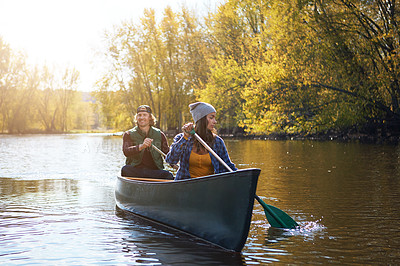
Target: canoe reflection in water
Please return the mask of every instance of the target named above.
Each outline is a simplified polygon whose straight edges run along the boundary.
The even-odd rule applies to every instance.
[[[225,249],[240,252],[246,241],[250,226],[255,195],[260,169],[251,168],[239,170],[235,172],[223,173],[192,179],[172,181],[145,180],[118,176],[115,193],[116,201],[119,208],[150,219],[192,235]]]
[[[120,218],[126,232],[121,237],[122,252],[126,253],[126,257],[132,257],[129,261],[137,263],[150,263],[153,265],[190,265],[194,263],[205,265],[246,265],[244,257],[241,253],[232,252],[228,252],[196,237],[191,236],[179,230],[166,226],[145,218],[120,209],[116,207],[116,215]]]

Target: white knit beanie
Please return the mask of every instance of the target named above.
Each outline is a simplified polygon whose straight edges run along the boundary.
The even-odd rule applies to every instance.
[[[207,103],[201,102],[197,102],[189,105],[190,109],[190,113],[191,113],[195,123],[202,118],[207,115],[213,112],[216,112],[215,108],[211,105]]]

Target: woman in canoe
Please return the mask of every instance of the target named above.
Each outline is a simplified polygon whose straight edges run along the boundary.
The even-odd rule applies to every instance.
[[[194,136],[190,134],[193,128],[198,135],[214,150],[231,169],[235,171],[237,169],[230,159],[224,142],[216,133],[215,124],[216,126],[216,110],[212,105],[202,102],[197,102],[189,105],[192,116],[195,123],[187,123],[182,128],[183,133],[180,133],[174,137],[173,143],[170,147],[170,150],[166,157],[166,162],[170,164],[176,164],[180,161],[180,167],[177,172],[175,180],[179,180],[204,176],[220,173],[229,171],[213,156],[204,147]]]

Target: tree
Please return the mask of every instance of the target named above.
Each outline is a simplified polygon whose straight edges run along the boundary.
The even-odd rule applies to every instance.
[[[397,7],[394,1],[359,1],[355,3],[343,0],[319,1],[266,1],[231,0],[221,7],[210,23],[210,28],[219,53],[213,59],[210,81],[205,90],[201,91],[204,98],[214,99],[217,109],[234,109],[216,96],[218,91],[224,91],[224,96],[229,92],[235,99],[228,104],[239,100],[240,108],[236,107],[236,115],[237,123],[253,133],[316,133],[331,130],[343,130],[373,122],[380,126],[385,120],[399,125],[399,98],[398,81],[399,39]],[[225,83],[229,89],[222,90]]]
[[[358,102],[362,101],[365,110],[364,114],[367,119],[375,119],[381,122],[385,121],[400,126],[400,89],[399,85],[400,69],[400,30],[399,25],[400,19],[397,1],[363,1],[353,2],[345,0],[327,2],[315,1],[315,8],[311,18],[315,21],[317,34],[323,37],[329,48],[331,48],[334,59],[339,59],[346,78],[349,82],[343,86],[333,86],[323,81],[312,85],[319,87],[327,88],[347,95]]]
[[[173,12],[168,6],[164,11],[164,15],[160,23],[157,23],[154,10],[150,9],[146,10],[140,24],[136,25],[126,22],[115,28],[113,33],[107,33],[108,47],[105,55],[111,63],[111,69],[98,84],[98,96],[103,98],[102,105],[107,103],[105,95],[108,91],[110,95],[116,92],[123,94],[122,100],[127,110],[122,110],[125,116],[130,115],[132,118],[138,105],[149,104],[155,111],[159,121],[159,125],[166,129],[170,128],[174,129],[182,127],[182,110],[188,110],[188,104],[194,99],[193,94],[194,87],[199,86],[205,82],[208,70],[207,63],[203,54],[204,50],[203,46],[204,38],[195,16],[183,7],[180,13]],[[108,110],[107,114],[113,113]]]
[[[1,130],[2,134],[5,130],[5,128],[7,121],[7,112],[9,103],[10,81],[11,78],[10,71],[11,51],[9,45],[3,41],[0,35],[0,103],[1,125]]]
[[[41,81],[41,86],[37,96],[37,110],[39,115],[38,119],[44,128],[45,132],[49,133],[56,132],[57,128],[57,116],[60,112],[58,103],[57,102],[57,96],[54,72],[51,72],[47,66],[44,66],[42,70]]]
[[[98,90],[92,92],[92,96],[96,99],[95,107],[99,112],[101,114],[100,118],[101,124],[105,126],[107,130],[108,129],[126,129],[132,127],[133,123],[131,112],[133,113],[132,109],[130,113],[125,110],[127,109],[125,101],[126,92],[122,90],[114,91],[108,91],[109,86],[107,78],[97,83]]]
[[[1,67],[0,74],[0,107],[2,118],[2,132],[15,133],[20,133],[27,129],[28,124],[31,120],[32,116],[31,110],[32,106],[30,103],[37,85],[37,81],[36,70],[29,72],[25,62],[25,57],[23,54],[13,52],[0,38]]]
[[[60,119],[61,131],[63,132],[67,131],[69,123],[72,123],[69,120],[69,112],[76,99],[76,94],[75,94],[77,87],[79,77],[79,73],[76,69],[72,68],[72,69],[67,68],[64,72],[59,83],[59,87],[57,91],[60,110]]]
[[[255,89],[251,83],[252,78],[260,75],[260,71],[265,67],[267,58],[266,52],[269,38],[266,34],[266,19],[265,6],[262,1],[229,1],[220,7],[217,13],[211,15],[207,18],[208,36],[208,40],[210,52],[208,59],[210,63],[211,72],[206,86],[196,91],[196,95],[203,101],[209,102],[215,106],[218,112],[220,123],[224,127],[235,127],[243,121],[250,121],[243,116],[246,112],[243,108],[247,101],[254,98],[247,98],[246,89]],[[249,126],[250,124],[242,124],[244,126]]]

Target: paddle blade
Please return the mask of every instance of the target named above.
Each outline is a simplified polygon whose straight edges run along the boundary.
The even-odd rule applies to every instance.
[[[261,204],[264,209],[265,214],[268,221],[272,227],[280,228],[293,229],[299,226],[290,216],[283,211],[278,208],[275,207],[267,204],[263,201],[256,195],[255,197],[260,204]]]

